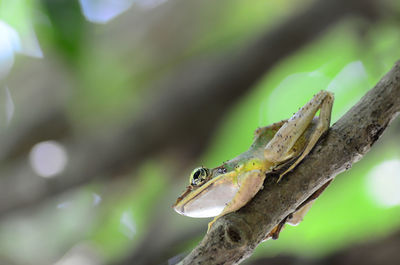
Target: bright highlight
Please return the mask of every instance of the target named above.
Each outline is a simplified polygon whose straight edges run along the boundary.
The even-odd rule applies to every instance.
[[[67,164],[67,155],[64,147],[58,143],[54,141],[44,141],[46,142],[41,142],[35,145],[32,149],[29,156],[29,160],[32,167],[37,174],[42,177],[53,177],[62,172]]]
[[[382,163],[373,168],[368,175],[367,180],[367,186],[369,192],[378,204],[386,207],[390,207],[400,205],[400,160],[390,160]]]

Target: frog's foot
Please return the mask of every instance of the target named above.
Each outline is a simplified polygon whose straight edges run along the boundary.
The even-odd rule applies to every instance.
[[[280,181],[283,177],[288,171],[287,169],[284,173],[280,174],[279,179],[278,177],[277,183],[281,182]]]
[[[264,241],[271,239],[275,240],[279,238],[279,235],[281,231],[284,227],[285,223],[286,223],[287,219],[291,217],[291,215],[289,215],[289,216],[285,218],[277,225],[273,228],[263,240]]]

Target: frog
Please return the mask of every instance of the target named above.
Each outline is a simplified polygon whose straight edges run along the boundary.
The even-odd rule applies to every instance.
[[[265,178],[271,173],[280,171],[277,182],[280,182],[282,178],[295,168],[310,152],[319,140],[329,128],[334,97],[332,92],[322,90],[316,94],[302,107],[289,118],[255,130],[254,140],[248,150],[214,168],[208,168],[203,166],[195,168],[189,176],[189,184],[184,192],[177,199],[173,207],[176,212],[185,216],[197,218],[215,217],[208,225],[208,232],[216,220],[225,215],[238,210],[247,204],[262,189]],[[313,202],[312,199],[283,221],[296,226],[301,221]],[[273,233],[279,233],[282,223],[273,229]],[[271,237],[277,237],[272,233]],[[319,116],[316,115],[319,110]]]

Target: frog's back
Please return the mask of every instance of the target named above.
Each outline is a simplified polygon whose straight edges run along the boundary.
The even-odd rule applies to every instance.
[[[259,128],[255,131],[255,136],[252,144],[249,149],[238,156],[224,163],[224,167],[229,171],[233,170],[237,166],[244,164],[248,161],[255,159],[264,160],[264,151],[265,147],[268,143],[274,136],[279,129],[287,120],[282,121],[265,127]]]
[[[223,168],[227,171],[234,170],[235,167],[246,163],[246,161],[250,161],[255,159],[263,161],[265,160],[264,153],[265,148],[268,143],[276,134],[282,126],[288,120],[282,120],[282,121],[275,123],[265,127],[259,128],[255,131],[255,135],[254,140],[252,144],[249,149],[238,156],[224,163]],[[289,152],[289,157],[297,156],[301,153],[304,148],[304,145],[307,141],[318,121],[318,117],[313,119],[313,120],[303,134],[302,134],[297,142]]]

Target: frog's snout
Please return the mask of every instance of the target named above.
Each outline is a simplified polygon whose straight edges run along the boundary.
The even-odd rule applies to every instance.
[[[184,213],[184,209],[183,205],[173,205],[173,209],[178,213],[182,215],[186,215]]]

